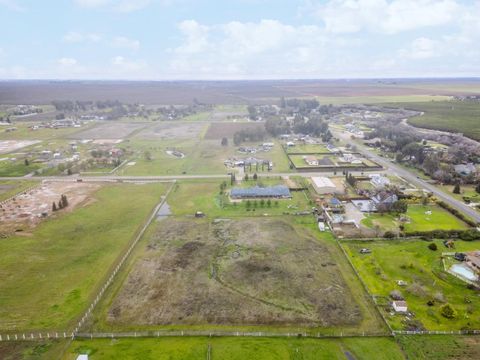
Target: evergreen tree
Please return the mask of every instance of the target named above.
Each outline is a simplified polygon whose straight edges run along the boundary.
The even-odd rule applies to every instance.
[[[57,211],[57,207],[55,202],[53,202],[52,205],[52,210],[53,212]]]
[[[460,188],[460,184],[458,183],[456,183],[454,188],[453,191],[454,194],[460,194],[461,190]]]

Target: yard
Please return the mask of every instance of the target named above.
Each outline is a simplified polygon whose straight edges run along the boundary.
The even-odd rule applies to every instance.
[[[313,153],[318,154],[325,153],[330,154],[330,152],[326,147],[324,144],[295,144],[297,145],[291,147],[287,147],[287,153]]]
[[[0,273],[2,280],[0,284],[0,331],[20,331],[24,329],[63,329],[74,321],[86,307],[95,289],[106,274],[111,265],[128,243],[166,189],[166,184],[124,184],[104,186],[94,193],[72,212],[65,212],[42,222],[31,232],[13,235],[0,241]]]
[[[117,339],[77,340],[73,342],[63,360],[74,360],[79,353],[89,353],[91,360],[137,359],[148,360],[169,360],[174,359],[191,360],[206,359],[209,346],[211,359],[226,360],[242,360],[246,359],[259,360],[312,360],[353,359],[390,360],[404,359],[400,349],[392,338],[361,338],[327,339],[239,338],[222,338],[187,337],[183,338],[138,339]]]
[[[406,232],[442,230],[450,230],[467,229],[468,225],[446,210],[436,205],[428,205],[426,206],[416,204],[412,205],[409,205],[406,215],[409,220],[403,224]],[[382,231],[398,231],[400,223],[401,223],[397,215],[387,214],[367,214],[365,219],[362,220],[362,225],[373,229],[378,226]]]
[[[187,216],[192,215],[197,211],[201,211],[211,218],[222,217],[236,217],[243,216],[256,217],[268,215],[272,216],[311,210],[311,206],[308,195],[302,191],[296,192],[291,192],[293,199],[272,199],[269,206],[266,200],[262,206],[259,199],[255,208],[251,200],[251,206],[248,210],[245,202],[231,203],[227,197],[219,194],[222,181],[218,180],[193,180],[179,182],[178,181],[167,200],[174,215],[181,216]],[[265,179],[261,178],[259,181],[266,185],[282,183],[278,178]],[[239,186],[253,186],[257,183],[253,180],[247,182],[243,181]],[[231,188],[229,180],[227,179],[227,191]]]
[[[342,245],[368,288],[370,293],[377,297],[378,304],[387,304],[389,295],[392,290],[399,290],[407,301],[409,310],[415,314],[415,319],[428,330],[447,330],[476,329],[480,328],[480,297],[477,290],[468,289],[466,284],[444,271],[441,256],[441,252],[480,250],[480,243],[474,242],[455,241],[455,249],[447,249],[440,240],[434,241],[438,247],[438,251],[432,251],[427,247],[429,242],[418,240],[383,240],[379,241],[344,241]],[[394,329],[400,330],[413,324],[406,324],[402,315],[392,315],[386,311],[385,315]],[[448,302],[456,310],[457,316],[451,320],[441,316],[440,308]],[[361,248],[367,248],[371,250],[371,254],[359,254]],[[399,279],[407,282],[407,286],[400,286],[396,283]],[[431,307],[426,303],[432,300]]]

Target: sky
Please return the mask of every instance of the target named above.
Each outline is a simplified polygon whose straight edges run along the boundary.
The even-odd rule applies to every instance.
[[[144,80],[298,79],[429,77],[480,77],[480,0],[214,0],[0,0],[0,79],[75,79]]]

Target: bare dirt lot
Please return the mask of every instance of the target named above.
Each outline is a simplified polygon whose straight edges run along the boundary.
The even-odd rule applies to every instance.
[[[70,135],[69,138],[74,139],[122,139],[126,137],[134,131],[139,129],[145,126],[147,124],[136,123],[112,122],[103,123],[99,124],[92,128]]]
[[[91,193],[98,189],[100,185],[96,184],[65,182],[46,182],[41,185],[23,193],[0,205],[0,232],[4,234],[17,230],[28,230],[36,226],[44,217],[42,214],[52,215],[52,202],[58,203],[62,194],[66,195],[68,200],[68,207],[60,211],[71,211],[76,207],[88,201]]]
[[[137,138],[145,140],[172,139],[195,139],[199,137],[199,136],[205,128],[207,124],[189,122],[183,123],[178,122],[176,123],[162,123],[149,128],[145,129],[138,133]]]
[[[260,123],[250,122],[212,122],[209,127],[204,138],[209,139],[220,139],[224,137],[232,138],[235,132],[246,129],[258,129],[264,130],[264,124]]]
[[[288,221],[277,219],[251,219],[215,221],[211,223],[203,220],[169,220],[160,223],[113,302],[108,315],[108,322],[119,324],[154,325],[181,324],[262,325],[334,326],[358,324],[363,318],[356,303],[327,247],[303,228],[292,226]]]

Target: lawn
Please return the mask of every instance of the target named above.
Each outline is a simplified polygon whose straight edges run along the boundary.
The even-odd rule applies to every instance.
[[[44,360],[61,359],[63,355],[68,348],[68,343],[64,340],[46,340],[44,341],[19,341],[5,342],[7,341],[0,342],[0,359],[5,360]]]
[[[66,128],[53,129],[49,128],[43,128],[36,130],[32,130],[28,127],[36,123],[26,123],[22,122],[12,124],[11,127],[16,127],[18,130],[10,132],[5,132],[1,126],[0,129],[0,140],[46,140],[56,138],[62,138],[72,134],[76,132],[82,131],[86,129],[92,125],[83,126],[82,128],[72,128],[74,127]]]
[[[14,161],[8,160],[0,161],[0,177],[21,177],[33,172],[41,167],[39,164],[31,164],[28,166],[25,165],[23,158]]]
[[[2,279],[0,283],[0,329],[6,331],[20,331],[24,329],[62,329],[71,324],[86,307],[100,281],[105,277],[110,267],[127,245],[166,189],[166,184],[124,184],[103,186],[82,206],[72,211],[43,221],[32,232],[13,236],[0,241],[0,275]]]
[[[461,188],[460,194],[454,194],[453,191],[454,186],[452,185],[438,185],[438,187],[446,193],[455,198],[461,201],[464,201],[463,197],[470,198],[471,202],[475,203],[480,202],[480,194],[475,191],[475,185],[462,185]]]
[[[186,116],[181,119],[181,121],[205,121],[209,120],[212,114],[212,112],[210,111],[206,111],[204,112],[200,112]]]
[[[72,343],[63,360],[74,360],[79,353],[89,353],[92,360],[101,359],[119,359],[166,360],[175,359],[189,360],[208,359],[207,354],[209,346],[211,359],[226,360],[314,360],[347,359],[346,354],[350,354],[350,359],[395,360],[404,358],[398,346],[392,338],[361,338],[327,339],[239,338],[209,338],[195,337],[193,338],[126,339],[116,339],[76,340]]]
[[[405,228],[405,232],[441,230],[446,230],[467,229],[468,225],[441,207],[434,205],[429,205],[425,206],[416,204],[413,205],[409,204],[406,215],[411,221],[404,223]],[[400,224],[401,224],[396,215],[388,214],[371,214],[362,220],[362,224],[370,228],[378,226],[385,231],[397,231]],[[429,210],[432,214],[426,214]]]
[[[468,289],[466,284],[444,271],[441,259],[441,252],[456,251],[467,251],[480,250],[480,243],[475,242],[455,241],[455,250],[447,249],[439,239],[435,241],[438,247],[438,251],[433,251],[427,248],[429,242],[418,240],[383,240],[370,242],[354,241],[346,241],[342,243],[355,267],[368,288],[370,293],[378,297],[378,301],[381,305],[387,303],[389,294],[394,289],[399,290],[406,299],[409,309],[427,330],[459,330],[465,328],[480,329],[480,299],[477,295],[477,291]],[[386,313],[387,319],[394,328],[398,330],[403,329],[405,325],[403,316]],[[450,303],[457,312],[456,319],[447,319],[440,314],[440,307],[446,303]],[[360,254],[359,250],[366,247],[371,250],[372,254]],[[396,284],[398,280],[404,280],[409,284],[403,287]],[[435,300],[432,306],[427,305],[428,300]]]
[[[256,209],[251,201],[251,209],[247,211],[246,202],[240,202],[235,205],[225,196],[220,195],[220,184],[223,182],[219,180],[193,180],[177,182],[174,187],[167,200],[174,215],[181,216],[187,216],[192,215],[197,211],[201,211],[211,218],[224,217],[263,216],[267,214],[271,216],[304,211],[310,211],[312,206],[309,199],[308,194],[302,191],[298,192],[291,192],[293,199],[279,199],[278,201],[272,200],[269,207],[267,203],[262,207],[258,199]],[[271,185],[274,183],[282,183],[281,179],[273,179],[258,180],[266,185]],[[248,186],[253,186],[257,183],[252,180],[247,182],[242,181],[239,186],[243,187]],[[227,191],[232,188],[227,181],[228,186]]]
[[[318,101],[322,104],[330,104],[334,105],[349,104],[369,104],[402,103],[406,102],[413,103],[431,101],[435,101],[435,102],[448,100],[452,97],[448,96],[436,95],[408,95],[372,96],[366,95],[364,96],[348,96],[328,97],[324,96],[316,97]]]
[[[462,133],[467,136],[476,140],[480,140],[480,125],[479,121],[480,113],[480,103],[473,101],[455,101],[450,101],[433,102],[415,103],[401,103],[392,105],[404,107],[424,112],[424,115],[411,118],[407,121],[412,125],[430,129]]]

